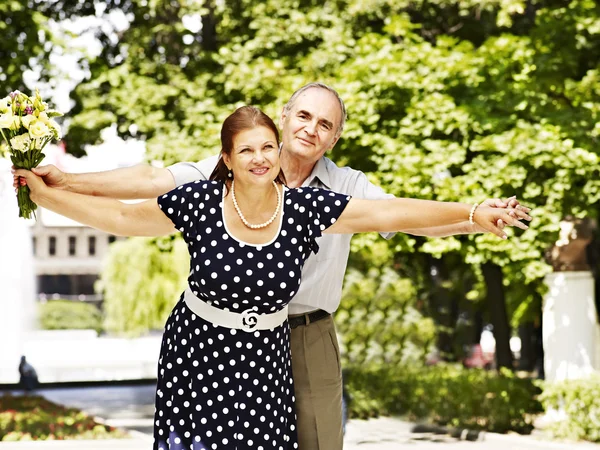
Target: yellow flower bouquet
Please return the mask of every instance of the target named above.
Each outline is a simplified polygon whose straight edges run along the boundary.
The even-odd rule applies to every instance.
[[[63,115],[59,112],[49,109],[47,103],[42,100],[37,90],[34,98],[32,98],[16,90],[8,96],[0,100],[0,132],[8,147],[11,160],[15,167],[30,170],[38,166],[45,156],[42,152],[45,146],[53,140],[62,138],[60,127],[52,118]],[[30,218],[37,208],[36,204],[31,201],[29,194],[29,188],[25,186],[18,186],[17,197],[19,209],[19,217]]]

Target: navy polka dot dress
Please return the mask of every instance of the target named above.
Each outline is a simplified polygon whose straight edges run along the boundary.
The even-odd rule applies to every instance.
[[[273,329],[249,332],[215,325],[194,314],[188,307],[182,296],[166,322],[159,362],[154,431],[154,450],[254,449],[298,449],[289,338],[290,334],[287,321]],[[214,307],[240,313],[249,309],[258,314],[272,313],[285,307],[298,290],[303,265],[310,252],[318,252],[317,240],[323,230],[335,222],[349,201],[349,197],[316,188],[284,189],[283,213],[280,230],[271,242],[259,245],[240,242],[229,233],[223,217],[224,184],[216,181],[197,181],[177,188],[157,199],[159,206],[181,232],[188,245],[191,258],[191,267],[188,286],[197,297]]]

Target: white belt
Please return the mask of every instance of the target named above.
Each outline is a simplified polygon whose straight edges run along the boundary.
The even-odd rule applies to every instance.
[[[188,287],[184,294],[184,299],[189,308],[198,316],[216,325],[234,329],[239,329],[248,332],[252,332],[256,330],[263,330],[272,329],[277,327],[284,323],[288,316],[288,309],[287,304],[283,309],[273,313],[267,314],[259,314],[252,309],[248,309],[240,313],[223,310],[212,306],[197,297]]]

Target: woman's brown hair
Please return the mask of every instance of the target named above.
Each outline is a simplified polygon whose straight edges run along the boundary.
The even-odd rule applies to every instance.
[[[230,172],[223,159],[223,154],[230,156],[233,148],[233,142],[234,138],[238,133],[261,126],[265,127],[273,131],[276,138],[277,145],[279,145],[279,133],[277,128],[272,119],[258,108],[251,106],[244,106],[239,108],[233,113],[225,119],[221,129],[221,154],[217,164],[209,179],[212,180],[222,181],[227,187],[227,181],[233,179],[228,176]],[[286,184],[285,177],[281,169],[275,181],[281,184]]]

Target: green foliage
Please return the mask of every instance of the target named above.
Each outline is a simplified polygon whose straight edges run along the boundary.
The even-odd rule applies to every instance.
[[[38,396],[20,396],[2,395],[0,399],[0,441],[62,440],[71,439],[108,439],[125,437],[125,433],[112,427],[99,424],[80,410],[60,406]]]
[[[578,440],[586,440],[594,442],[600,442],[600,376],[591,377],[577,380],[567,380],[560,382],[548,382],[543,384],[543,392],[540,399],[546,411],[555,410],[565,414],[564,419],[549,425],[549,431],[557,437]]]
[[[344,361],[356,365],[377,363],[395,366],[408,361],[424,361],[435,336],[435,329],[431,319],[423,317],[415,307],[415,291],[409,279],[400,279],[396,273],[389,269],[378,270],[373,268],[365,275],[351,269],[346,276],[341,305],[336,314],[336,322],[341,340],[341,353]]]
[[[148,158],[170,162],[200,158],[219,150],[218,133],[222,119],[240,104],[253,103],[275,116],[294,89],[317,78],[334,85],[346,102],[350,115],[344,134],[331,155],[339,162],[370,172],[371,178],[396,195],[432,199],[471,202],[514,195],[535,209],[535,220],[528,232],[510,231],[511,239],[505,243],[492,236],[463,237],[429,242],[402,234],[373,255],[378,266],[399,252],[416,251],[440,256],[447,252],[475,267],[488,260],[504,267],[510,311],[519,311],[517,321],[530,319],[545,289],[542,279],[549,270],[542,255],[557,239],[558,223],[566,214],[595,217],[600,191],[597,143],[600,102],[597,67],[600,60],[600,8],[588,0],[575,0],[560,8],[550,1],[528,2],[468,1],[405,2],[348,0],[331,3],[244,0],[236,2],[177,3],[158,1],[152,3],[124,2],[119,6],[131,14],[133,24],[90,65],[91,77],[76,88],[68,146],[72,152],[98,139],[102,128],[115,121],[122,136],[146,139]],[[203,26],[197,30],[185,29],[183,18],[199,13]],[[531,308],[519,308],[524,299]]]
[[[105,330],[130,335],[140,335],[151,330],[162,329],[167,317],[184,289],[189,270],[189,256],[186,244],[180,237],[171,237],[158,239],[136,238],[116,242],[111,245],[99,282],[98,288],[104,293]]]
[[[41,329],[50,330],[79,329],[92,329],[98,332],[102,331],[102,314],[96,306],[80,302],[64,300],[52,300],[48,302],[40,304],[38,312],[40,325]]]
[[[531,380],[518,378],[506,371],[499,374],[495,372],[464,368],[456,366],[439,365],[430,367],[406,366],[401,367],[373,366],[352,366],[345,377],[345,383],[351,399],[349,410],[351,417],[367,418],[381,414],[405,415],[412,420],[425,420],[444,425],[497,432],[515,431],[528,434],[532,429],[533,416],[541,411],[541,406],[536,397],[540,391]]]
[[[0,66],[8,76],[5,86],[20,87],[31,54],[45,62],[47,49],[60,44],[44,28],[46,20],[106,15],[120,9],[131,20],[130,27],[111,37],[104,29],[95,31],[104,46],[101,56],[84,62],[90,74],[73,92],[75,103],[66,140],[69,152],[81,154],[86,144],[99,142],[101,129],[115,122],[121,137],[145,140],[148,159],[169,162],[200,159],[219,150],[219,125],[240,104],[253,103],[275,117],[291,93],[303,84],[317,79],[334,85],[347,104],[350,117],[341,139],[331,155],[334,160],[368,172],[370,178],[395,195],[430,199],[471,202],[514,195],[534,209],[534,221],[529,231],[510,230],[508,242],[481,235],[432,241],[401,234],[388,243],[379,244],[369,255],[375,267],[392,266],[416,282],[419,298],[429,279],[427,264],[397,264],[412,253],[417,261],[448,255],[452,261],[465,261],[471,268],[459,267],[452,273],[472,274],[471,302],[478,303],[485,292],[478,266],[487,261],[503,266],[508,307],[514,326],[537,315],[545,286],[542,279],[550,269],[543,259],[544,252],[557,240],[559,221],[566,215],[597,217],[600,197],[599,121],[600,5],[590,0],[555,1],[441,0],[430,1],[346,0],[331,2],[272,0],[250,0],[193,2],[109,0],[104,10],[91,0],[60,0],[44,2],[29,0],[27,5],[12,1],[0,7],[0,22],[5,38],[0,45]],[[187,18],[198,16],[202,26],[186,28]],[[370,238],[360,242],[370,246]]]
[[[41,65],[42,72],[49,67],[48,60],[49,54],[44,47],[50,39],[50,32],[46,22],[46,17],[35,8],[31,9],[27,2],[15,0],[9,0],[0,4],[0,33],[2,37],[0,41],[0,99],[13,90],[25,90],[23,75],[25,71],[31,68],[33,62]]]
[[[53,52],[63,55],[70,54],[76,58],[82,58],[73,54],[72,38],[77,36],[66,30],[61,30],[60,22],[66,19],[76,21],[77,18],[94,16],[100,10],[98,2],[91,0],[55,0],[51,1],[33,0],[7,0],[0,3],[0,69],[0,98],[14,90],[24,91],[36,87],[24,85],[28,72],[50,89],[54,89],[59,82],[71,75],[62,68],[51,61],[50,56]],[[121,0],[107,0],[102,2],[108,11],[115,8],[116,4],[126,13],[131,5],[124,4]],[[82,60],[82,67],[87,66],[86,62]],[[101,39],[106,37],[99,33]]]

